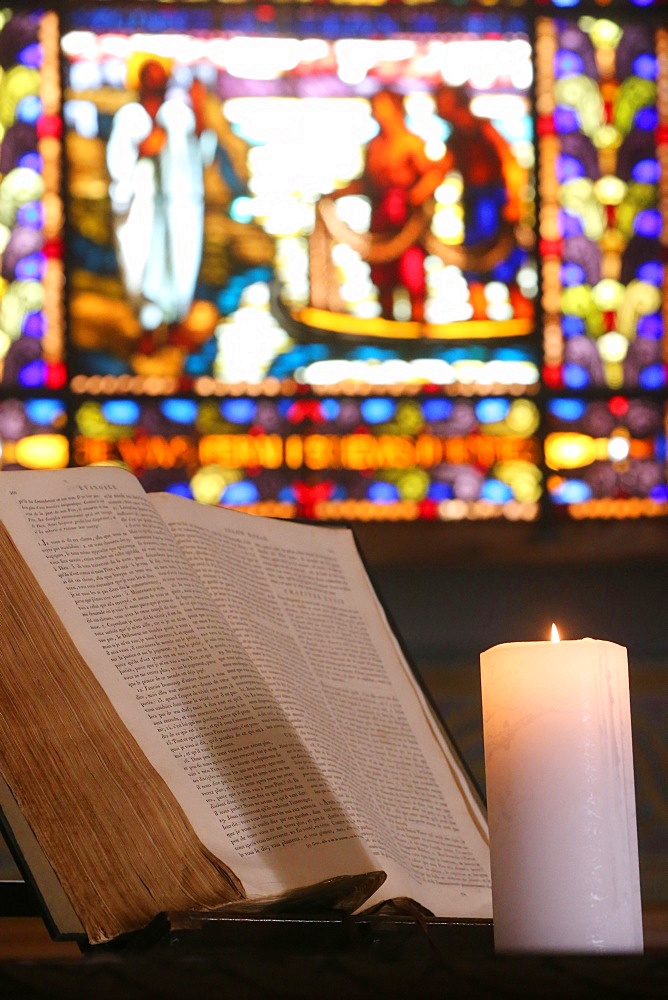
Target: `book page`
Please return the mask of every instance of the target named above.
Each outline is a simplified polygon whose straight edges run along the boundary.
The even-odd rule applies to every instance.
[[[318,777],[308,751],[230,624],[225,621],[135,478],[116,468],[93,468],[59,472],[3,473],[0,477],[0,509],[3,522],[87,664],[131,734],[179,802],[202,843],[234,870],[249,896],[272,895],[326,878],[369,871],[373,863],[327,781]]]
[[[268,520],[217,508],[209,508],[165,494],[150,497],[186,552],[273,696],[270,704],[278,705],[314,762],[303,773],[317,798],[329,787],[379,867],[389,873],[381,897],[411,896],[440,916],[490,916],[489,863],[485,821],[479,805],[400,650],[362,564],[350,531]]]

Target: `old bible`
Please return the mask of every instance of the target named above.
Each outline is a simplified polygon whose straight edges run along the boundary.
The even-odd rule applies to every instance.
[[[0,809],[60,935],[82,931],[92,944],[141,928],[162,912],[260,904],[360,876],[370,904],[405,896],[440,917],[488,918],[492,915],[485,811],[463,765],[410,666],[369,579],[350,529],[285,522],[207,505],[169,494],[146,494],[133,475],[114,467],[44,472],[2,472],[0,479]]]

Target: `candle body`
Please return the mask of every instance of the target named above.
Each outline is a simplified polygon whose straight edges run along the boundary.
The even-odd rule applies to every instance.
[[[627,657],[625,648],[610,642],[587,639],[577,641],[506,643],[481,653],[481,679],[487,800],[490,842],[495,947],[499,951],[559,952],[641,952],[643,947]]]

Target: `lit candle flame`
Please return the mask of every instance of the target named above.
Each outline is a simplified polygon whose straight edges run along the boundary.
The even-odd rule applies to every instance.
[[[556,624],[553,623],[551,629],[551,642],[559,642],[560,638],[558,630]]]

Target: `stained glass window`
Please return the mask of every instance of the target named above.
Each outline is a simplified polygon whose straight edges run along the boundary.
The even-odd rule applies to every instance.
[[[121,461],[135,470],[147,489],[165,489],[211,502],[220,502],[273,515],[309,517],[322,520],[359,519],[413,520],[419,518],[453,520],[499,517],[533,521],[541,494],[540,453],[535,436],[540,414],[534,402],[521,398],[484,397],[452,400],[436,394],[424,399],[385,396],[264,399],[246,397],[200,400],[176,396],[158,401],[138,401],[132,398],[90,399],[77,407],[73,457],[78,464]]]
[[[667,186],[666,32],[656,3],[564,3],[283,4],[208,3],[27,5],[0,13],[0,237],[3,257],[0,291],[0,434],[5,468],[118,462],[134,470],[148,490],[163,489],[260,513],[325,520],[534,520],[544,517],[650,517],[667,515],[665,269]]]
[[[211,13],[208,26],[184,38],[183,32],[138,33],[123,12],[115,11],[114,31],[98,28],[98,11],[79,11],[62,42],[66,62],[65,117],[71,209],[70,323],[76,392],[131,377],[135,387],[172,392],[175,385],[205,395],[241,384],[261,392],[324,391],[354,382],[358,393],[423,385],[536,388],[539,362],[531,342],[537,281],[533,245],[533,151],[529,93],[533,72],[526,24],[516,16],[496,17],[489,24],[441,11],[429,16],[429,30],[419,29],[419,18],[391,18],[389,38],[368,38],[372,23],[322,9],[287,14]],[[242,17],[245,34],[228,24]]]
[[[540,20],[538,32],[539,81],[537,91],[540,150],[544,166],[541,186],[545,377],[548,386],[581,390],[591,386],[615,390],[657,390],[666,386],[664,355],[664,267],[662,237],[664,230],[660,160],[667,139],[658,130],[660,109],[657,105],[658,58],[654,33],[648,24],[624,25],[583,17],[576,23]]]
[[[45,469],[66,467],[69,462],[69,444],[67,430],[68,416],[66,404],[62,398],[50,396],[33,396],[9,397],[5,395],[0,401],[0,439],[2,443],[2,467],[25,469]]]
[[[0,11],[0,56],[2,71],[0,82],[0,245],[2,252],[0,296],[0,366],[3,388],[63,389],[67,381],[64,363],[62,301],[62,204],[59,191],[62,159],[59,77],[57,72],[58,22],[53,13],[38,17]]]
[[[556,396],[548,401],[546,420],[545,458],[548,469],[547,488],[554,504],[567,506],[575,517],[620,517],[657,516],[663,514],[668,493],[665,474],[666,462],[665,441],[666,405],[652,400],[614,396],[592,402],[582,398]]]

